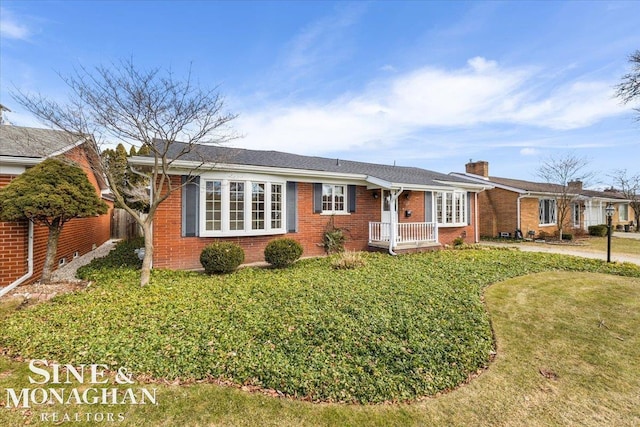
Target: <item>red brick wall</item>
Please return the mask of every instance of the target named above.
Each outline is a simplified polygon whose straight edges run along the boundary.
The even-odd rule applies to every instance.
[[[107,214],[95,217],[70,220],[65,224],[59,240],[56,256],[56,265],[61,258],[65,258],[67,263],[73,260],[74,251],[78,251],[80,256],[91,251],[94,246],[99,246],[110,239],[110,227],[113,204],[108,202],[110,208]],[[19,222],[0,222],[0,287],[6,286],[26,274],[28,269],[28,221]],[[48,230],[45,226],[37,225],[34,228],[34,273],[25,285],[39,280],[45,260],[48,237]],[[96,189],[96,194],[101,195],[95,176],[91,170],[84,151],[80,146],[69,151],[66,156],[79,163]],[[0,180],[0,188],[6,186],[15,176],[1,175]]]
[[[380,190],[368,190],[363,186],[356,186],[357,208],[355,214],[330,216],[313,213],[313,185],[309,183],[298,183],[298,232],[281,235],[222,238],[194,237],[181,237],[181,204],[182,196],[180,190],[175,191],[159,208],[154,219],[153,231],[154,247],[154,268],[189,269],[200,269],[199,256],[205,245],[218,241],[228,241],[236,243],[245,250],[245,263],[264,261],[263,251],[268,242],[278,237],[290,237],[300,242],[304,249],[304,256],[320,256],[325,253],[321,245],[323,232],[332,218],[336,227],[344,229],[349,237],[345,247],[350,250],[368,250],[368,225],[370,221],[381,221],[381,200],[373,197],[374,193],[380,194]],[[425,222],[424,204],[424,193],[413,191],[407,200],[402,194],[399,202],[400,222]],[[449,228],[441,228],[439,232],[442,244],[449,244],[456,238],[466,233],[465,242],[474,242],[473,225],[465,227]],[[173,176],[173,184],[180,185],[180,176]],[[412,210],[412,217],[406,218],[404,212],[406,209]]]

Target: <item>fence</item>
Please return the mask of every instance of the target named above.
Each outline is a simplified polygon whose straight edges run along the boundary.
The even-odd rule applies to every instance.
[[[125,210],[121,208],[114,208],[111,226],[111,239],[129,239],[143,235],[140,228],[132,216]]]

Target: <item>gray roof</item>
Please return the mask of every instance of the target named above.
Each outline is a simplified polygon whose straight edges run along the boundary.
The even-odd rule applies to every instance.
[[[63,131],[47,129],[23,127],[8,125],[0,125],[0,156],[24,157],[35,158],[42,158],[63,150],[71,148],[81,139]]]
[[[427,186],[442,186],[442,181],[464,184],[476,184],[474,181],[459,177],[414,167],[395,166],[360,162],[339,159],[300,155],[276,151],[253,150],[216,146],[198,145],[197,149],[179,158],[183,160],[201,162],[210,162],[267,167],[306,170],[335,173],[356,174],[371,176],[391,183]],[[186,145],[182,143],[173,143],[168,152],[168,157],[174,159]]]
[[[535,182],[515,179],[491,176],[487,178],[476,176],[469,177],[476,182],[485,182],[488,184],[495,184],[513,188],[515,190],[526,192],[539,193],[562,194],[564,190],[563,186],[559,184]],[[623,194],[614,190],[602,191],[583,189],[576,190],[570,190],[569,194],[576,194],[584,197],[622,200],[626,200]],[[455,174],[462,177],[462,174]]]
[[[529,181],[506,178],[496,177],[489,177],[489,182],[503,185],[519,189],[530,192],[551,193],[563,193],[563,186],[558,184],[548,183],[533,182]]]

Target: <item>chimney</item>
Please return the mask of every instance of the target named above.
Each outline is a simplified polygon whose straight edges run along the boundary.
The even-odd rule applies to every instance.
[[[570,181],[568,184],[568,188],[570,192],[576,193],[580,193],[583,189],[583,182],[580,180],[573,180],[575,181]]]
[[[4,116],[4,112],[11,112],[11,110],[3,105],[1,103],[0,106],[0,125],[4,125],[6,121],[7,123],[9,122],[5,120]]]
[[[486,161],[481,161],[471,162],[471,161],[465,165],[466,169],[466,173],[468,173],[480,176],[487,178],[489,175],[489,163]]]

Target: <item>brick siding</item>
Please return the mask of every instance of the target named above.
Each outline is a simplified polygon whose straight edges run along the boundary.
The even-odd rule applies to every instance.
[[[356,212],[346,215],[323,215],[313,212],[313,183],[298,183],[298,232],[278,235],[216,238],[206,237],[181,237],[181,190],[176,191],[160,205],[155,215],[153,228],[154,250],[154,268],[187,269],[201,269],[199,258],[202,249],[208,244],[218,241],[230,241],[239,245],[245,250],[245,263],[264,261],[263,251],[269,241],[282,237],[293,238],[303,246],[304,251],[303,256],[324,256],[324,250],[321,245],[323,233],[330,221],[334,220],[334,226],[345,230],[348,238],[345,247],[349,250],[368,250],[369,221],[381,221],[381,198],[374,198],[374,193],[380,194],[380,190],[368,190],[363,186],[356,186]],[[423,222],[425,218],[425,201],[423,192],[411,192],[408,199],[403,196],[399,200],[400,222]],[[439,232],[442,244],[449,244],[456,238],[464,234],[466,242],[474,242],[473,225],[465,227],[449,228],[441,228]],[[176,185],[180,185],[180,176],[174,176],[171,181]],[[405,210],[411,210],[413,215],[409,218],[405,217]]]
[[[80,257],[110,239],[111,217],[113,206],[112,202],[107,202],[109,209],[108,214],[89,218],[73,219],[65,224],[59,239],[54,269],[58,267],[59,260],[64,258],[67,263],[73,260],[76,250]],[[7,286],[28,272],[28,221],[19,222],[0,222],[0,287]],[[37,224],[34,228],[34,271],[32,277],[23,284],[30,284],[40,279],[46,255],[48,236],[48,228]],[[85,150],[81,147],[77,147],[64,154],[65,156],[77,162],[86,172],[89,180],[96,189],[96,193],[100,195],[98,183],[95,176],[91,170],[87,159]],[[0,188],[6,187],[16,176],[0,175]]]

